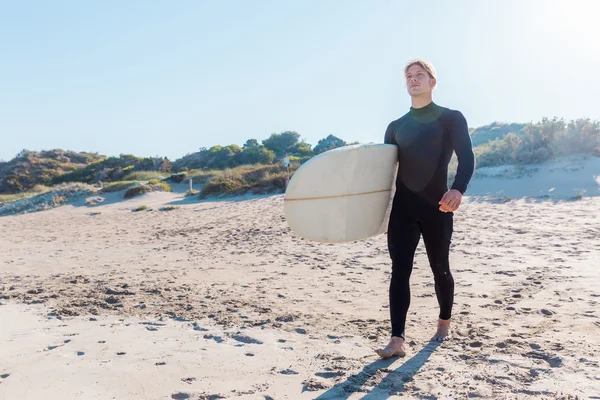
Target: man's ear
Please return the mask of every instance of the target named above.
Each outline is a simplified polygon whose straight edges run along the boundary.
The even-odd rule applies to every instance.
[[[434,88],[436,86],[437,82],[438,81],[434,78],[431,78],[430,83],[431,87]]]

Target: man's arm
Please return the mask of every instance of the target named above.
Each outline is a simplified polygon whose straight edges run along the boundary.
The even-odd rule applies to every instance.
[[[461,205],[462,196],[467,189],[469,183],[473,175],[475,167],[475,158],[466,120],[460,111],[453,111],[450,117],[449,126],[449,130],[452,146],[454,151],[457,155],[458,161],[458,167],[454,182],[450,190],[446,192],[440,201],[440,211],[445,212],[453,212]]]
[[[386,130],[384,137],[384,144],[396,144],[394,136],[394,133],[393,122],[389,124]]]
[[[454,111],[452,117],[450,128],[450,136],[453,148],[457,156],[458,162],[457,172],[451,189],[455,189],[464,194],[473,175],[475,168],[475,156],[473,151],[471,139],[468,130],[467,122],[462,113],[458,111]]]

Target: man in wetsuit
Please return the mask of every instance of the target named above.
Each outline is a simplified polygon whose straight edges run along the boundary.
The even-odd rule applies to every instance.
[[[437,331],[432,340],[444,341],[450,336],[450,323],[454,294],[454,282],[449,266],[449,251],[453,229],[453,213],[460,205],[475,168],[475,159],[466,121],[461,112],[439,106],[432,101],[432,93],[436,83],[436,72],[429,62],[418,59],[408,63],[405,69],[406,87],[413,103],[408,113],[389,124],[385,134],[385,143],[397,145],[399,162],[395,193],[388,229],[388,247],[392,263],[392,273],[389,293],[391,324],[391,339],[386,348],[375,350],[383,358],[405,355],[405,324],[410,301],[410,291],[409,280],[413,265],[415,251],[422,234],[435,283],[435,290],[440,309]],[[448,167],[453,151],[457,154],[458,164],[457,174],[449,191],[447,183]]]

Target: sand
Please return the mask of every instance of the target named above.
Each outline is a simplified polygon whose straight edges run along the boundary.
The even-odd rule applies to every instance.
[[[600,197],[584,197],[577,201],[532,199],[484,201],[467,198],[456,214],[451,266],[456,282],[453,339],[440,345],[428,342],[435,330],[438,307],[422,241],[417,249],[407,330],[407,357],[379,361],[373,350],[387,343],[389,335],[388,287],[391,266],[384,235],[355,243],[330,245],[307,242],[290,231],[283,216],[283,195],[204,201],[186,198],[179,193],[151,193],[126,201],[117,201],[118,193],[96,206],[86,206],[83,201],[43,212],[0,217],[0,399],[386,399],[403,398],[426,399],[600,399],[600,289]],[[148,205],[153,211],[131,212],[140,205]],[[171,211],[158,211],[168,205],[179,206]]]

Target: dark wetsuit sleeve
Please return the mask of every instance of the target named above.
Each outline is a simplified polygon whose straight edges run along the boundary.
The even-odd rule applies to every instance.
[[[384,144],[396,144],[393,135],[394,134],[393,123],[390,123],[387,128],[385,133],[384,140]]]
[[[452,117],[450,127],[450,135],[453,148],[457,156],[458,162],[458,168],[452,188],[457,190],[464,194],[473,175],[475,167],[475,157],[473,152],[471,139],[468,130],[467,122],[462,113],[455,111]]]

